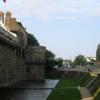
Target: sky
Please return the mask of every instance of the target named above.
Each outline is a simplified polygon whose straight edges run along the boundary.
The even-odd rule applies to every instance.
[[[80,54],[90,57],[93,56],[95,56],[97,46],[100,42],[100,0],[7,0],[7,2],[3,4],[3,0],[0,0],[0,10],[5,12],[8,11],[12,12],[13,16],[17,19],[17,21],[22,21],[24,28],[25,26],[28,32],[33,34],[38,40],[40,44],[40,45],[45,46],[57,56],[55,57],[60,57],[66,59],[75,59],[73,58]]]

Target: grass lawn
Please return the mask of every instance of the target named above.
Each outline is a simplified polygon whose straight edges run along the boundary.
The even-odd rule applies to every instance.
[[[54,90],[52,92],[47,99],[48,100],[80,100],[81,98],[80,92],[79,91],[76,87],[78,86],[78,82],[75,81],[70,79],[61,79]]]
[[[57,84],[57,88],[61,88],[72,87],[77,87],[79,85],[77,81],[70,79],[60,79],[59,83]]]
[[[96,96],[94,100],[100,100],[100,92],[97,96],[97,98]]]

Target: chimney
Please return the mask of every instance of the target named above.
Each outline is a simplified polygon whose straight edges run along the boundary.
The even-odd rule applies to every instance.
[[[11,29],[11,13],[9,12],[7,12],[5,18],[5,26],[9,32]]]
[[[4,25],[4,14],[1,10],[0,13],[0,22],[1,20]]]

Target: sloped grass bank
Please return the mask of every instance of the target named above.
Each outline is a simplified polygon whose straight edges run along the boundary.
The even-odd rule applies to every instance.
[[[48,97],[47,100],[81,100],[81,96],[80,92],[77,87],[78,87],[78,85],[77,81],[70,79],[60,79],[60,80],[56,87]]]
[[[79,85],[78,82],[72,79],[65,78],[61,78],[63,79],[60,79],[59,83],[57,84],[56,88],[65,88],[68,87],[66,88],[71,87],[77,87]]]
[[[100,92],[95,98],[94,100],[100,100]]]
[[[68,72],[59,72],[55,71],[53,75],[53,71],[52,73],[48,73],[48,77],[52,79],[52,78],[54,79],[58,78],[56,79],[60,79],[60,81],[54,90],[49,96],[47,100],[56,100],[57,97],[57,100],[81,100],[75,96],[74,97],[75,92],[73,93],[71,92],[73,91],[77,91],[76,92],[78,96],[79,97],[81,98],[79,90],[76,88],[74,87],[78,87],[79,84],[81,87],[86,87],[88,89],[92,96],[94,96],[94,95],[100,86],[100,76],[99,74],[96,78],[92,76],[90,76],[90,73],[84,72],[78,72],[74,71]],[[95,99],[96,100],[100,100],[100,95],[99,93]],[[79,93],[77,93],[78,90]],[[73,95],[71,96],[72,93]]]

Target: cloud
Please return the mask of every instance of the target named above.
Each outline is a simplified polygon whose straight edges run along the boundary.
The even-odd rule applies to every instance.
[[[81,18],[83,19],[87,17],[96,16],[100,16],[100,1],[96,0],[95,1],[93,0],[11,0],[13,1],[9,0],[8,0],[6,4],[2,3],[0,5],[0,10],[8,11],[8,10],[12,11],[12,14],[13,12],[15,16],[22,17],[28,17],[33,16],[39,19],[45,20],[54,19],[75,19],[73,20],[77,19],[81,19]]]

